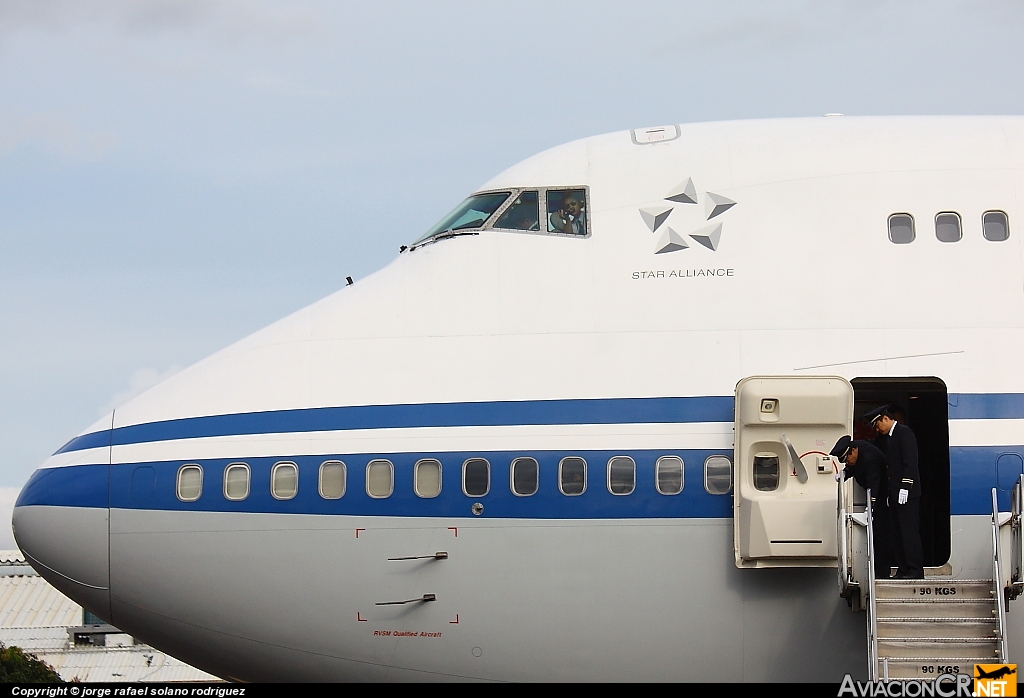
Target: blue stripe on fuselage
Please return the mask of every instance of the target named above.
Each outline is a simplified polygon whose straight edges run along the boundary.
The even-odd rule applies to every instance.
[[[392,428],[528,425],[662,423],[731,422],[733,418],[733,397],[706,397],[640,398],[444,403],[313,408],[206,416],[147,423],[115,428],[108,442],[116,446],[178,439],[280,433]],[[76,437],[61,448],[60,453],[107,445],[109,432],[102,431]]]
[[[105,508],[109,506],[108,493],[108,483],[111,466],[104,464],[71,466],[58,468],[42,468],[35,471],[20,492],[15,506],[39,505],[70,506],[98,508]]]
[[[138,424],[81,435],[68,442],[56,453],[63,453],[111,445],[124,445],[182,439],[257,434],[392,428],[598,424],[733,422],[733,396],[681,397],[440,403],[313,408],[204,416]],[[950,419],[1024,419],[1024,394],[950,394],[948,411]]]
[[[727,518],[732,516],[732,497],[708,495],[701,484],[706,456],[725,453],[711,450],[639,451],[526,452],[472,452],[333,455],[241,459],[251,467],[250,497],[240,502],[228,502],[221,493],[224,467],[238,459],[214,459],[191,461],[204,466],[203,496],[194,503],[183,503],[175,497],[175,474],[184,461],[109,465],[81,465],[38,470],[21,493],[16,506],[39,504],[66,506],[105,507],[159,510],[441,517],[472,517],[470,505],[478,501],[484,505],[484,517],[543,519],[694,518]],[[990,492],[996,481],[995,460],[1003,453],[1024,454],[1024,447],[951,447],[951,515],[982,515],[990,513]],[[680,495],[667,496],[656,493],[653,470],[658,456],[678,454],[685,462],[685,487]],[[588,462],[588,484],[583,496],[563,496],[557,489],[557,461],[568,455],[583,456]],[[536,496],[516,497],[509,489],[509,465],[514,457],[530,455],[540,462],[540,485]],[[607,460],[615,455],[630,455],[637,463],[635,493],[617,497],[606,490],[605,477]],[[413,494],[413,463],[424,457],[438,458],[443,464],[443,490],[437,498],[422,499]],[[483,497],[467,497],[461,490],[461,467],[466,458],[484,456],[491,462],[491,490]],[[373,500],[365,492],[365,466],[374,458],[387,458],[395,465],[395,485],[392,497]],[[347,493],[339,500],[323,500],[318,493],[319,464],[328,459],[341,459],[348,467]],[[269,495],[272,464],[286,459],[299,464],[299,492],[293,500],[279,501]],[[138,468],[153,468],[142,477],[132,478]],[[1001,509],[1008,509],[1008,494],[1002,493]],[[108,474],[111,488],[107,497]]]

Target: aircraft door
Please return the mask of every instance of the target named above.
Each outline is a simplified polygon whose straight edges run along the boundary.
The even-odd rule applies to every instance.
[[[737,384],[735,400],[735,437],[734,552],[737,567],[835,567],[837,563],[837,487],[833,476],[839,465],[827,454],[837,440],[852,430],[854,394],[851,384],[841,377],[793,376],[756,376],[743,379]]]

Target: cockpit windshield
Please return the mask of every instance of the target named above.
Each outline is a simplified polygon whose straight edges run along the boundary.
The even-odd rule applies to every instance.
[[[585,187],[542,186],[529,188],[512,187],[504,191],[489,191],[476,193],[470,196],[428,232],[412,243],[411,248],[460,235],[475,235],[486,230],[541,234],[547,236],[568,236],[585,238],[590,236],[589,212],[589,190]]]
[[[477,228],[481,228],[489,218],[510,196],[510,191],[479,194],[471,196],[467,199],[413,244],[416,245],[429,239],[448,233]]]

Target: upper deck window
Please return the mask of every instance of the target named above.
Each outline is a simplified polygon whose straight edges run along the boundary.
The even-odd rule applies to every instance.
[[[432,238],[447,234],[451,234],[466,230],[482,228],[489,218],[510,196],[510,191],[476,194],[471,196],[456,208],[429,231],[414,243],[415,245]]]
[[[942,242],[956,242],[960,240],[962,236],[961,221],[959,214],[955,212],[943,212],[936,215],[935,222],[935,229],[937,239]]]
[[[896,244],[908,244],[914,241],[915,237],[915,228],[913,216],[906,213],[897,213],[889,216],[888,223],[889,239]]]
[[[546,191],[547,205],[547,232],[569,234],[582,236],[587,234],[586,209],[586,198],[584,189],[568,189],[564,190],[550,190]]]
[[[991,241],[1003,241],[1007,239],[1009,234],[1008,225],[1008,218],[1006,212],[995,210],[987,211],[983,214],[983,234],[985,239]]]

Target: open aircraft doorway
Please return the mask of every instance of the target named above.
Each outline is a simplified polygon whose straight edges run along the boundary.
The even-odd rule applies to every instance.
[[[920,526],[925,568],[936,568],[944,565],[949,561],[951,547],[950,508],[950,462],[947,393],[945,382],[935,377],[864,377],[851,380],[855,395],[855,416],[853,438],[873,441],[885,452],[885,437],[880,435],[868,424],[861,419],[862,415],[879,406],[888,405],[896,421],[906,424],[914,433],[918,444],[921,485]]]

